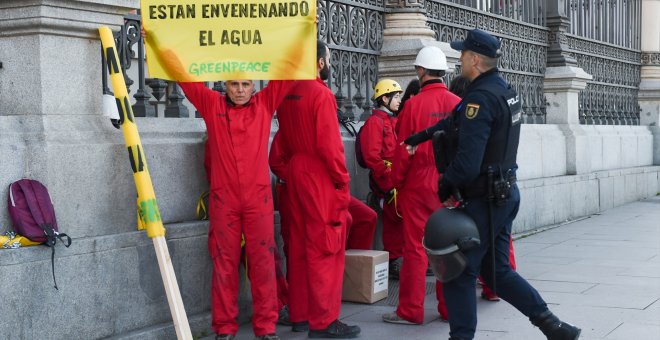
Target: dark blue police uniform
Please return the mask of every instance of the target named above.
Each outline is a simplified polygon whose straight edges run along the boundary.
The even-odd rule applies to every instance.
[[[477,225],[482,242],[479,248],[465,252],[468,262],[466,270],[456,279],[444,284],[444,293],[449,314],[450,335],[457,338],[472,339],[477,325],[475,286],[477,276],[481,273],[485,283],[492,287],[492,269],[489,227],[488,181],[487,174],[489,165],[494,172],[493,177],[507,181],[511,184],[509,196],[501,205],[492,207],[492,220],[495,238],[495,266],[497,294],[530,318],[547,310],[546,304],[536,290],[524,279],[511,269],[509,262],[509,245],[512,223],[518,211],[520,200],[519,192],[515,182],[516,156],[519,137],[521,113],[517,95],[509,87],[505,80],[494,69],[477,77],[472,83],[463,101],[456,107],[452,120],[447,122],[449,137],[454,139],[453,157],[443,176],[441,187],[452,192],[457,187],[464,197],[464,211],[473,218]]]
[[[519,209],[520,196],[515,177],[517,148],[519,141],[522,110],[519,97],[494,68],[481,74],[472,81],[463,99],[455,108],[452,117],[441,121],[435,125],[406,139],[405,144],[416,145],[428,139],[437,131],[444,131],[445,162],[440,161],[439,170],[444,171],[439,187],[440,200],[444,201],[457,192],[463,196],[463,210],[476,222],[481,242],[479,247],[463,252],[467,260],[467,266],[460,276],[444,284],[444,295],[449,315],[451,340],[473,339],[477,323],[475,286],[477,277],[480,273],[489,287],[496,286],[496,294],[512,305],[529,318],[550,339],[578,339],[581,330],[560,320],[549,311],[546,304],[537,291],[523,278],[511,269],[509,261],[509,245],[512,223]],[[476,29],[469,32],[465,41],[452,42],[452,48],[459,50],[469,50],[493,58],[499,57],[499,41],[485,32]],[[494,247],[491,247],[490,223],[493,227]],[[496,255],[492,262],[492,251]]]

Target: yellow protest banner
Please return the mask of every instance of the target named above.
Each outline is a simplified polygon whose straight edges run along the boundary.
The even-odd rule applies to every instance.
[[[141,12],[143,27],[147,34],[145,42],[149,77],[187,82],[238,79],[314,79],[316,75],[315,65],[316,47],[316,0],[141,0]]]

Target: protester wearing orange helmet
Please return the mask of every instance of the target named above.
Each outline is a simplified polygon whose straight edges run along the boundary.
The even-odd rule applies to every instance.
[[[397,143],[395,128],[397,119],[395,114],[399,111],[402,89],[396,81],[389,79],[382,79],[375,85],[373,99],[376,107],[369,118],[365,122],[360,132],[360,150],[365,164],[370,171],[369,176],[369,184],[372,192],[380,202],[382,207],[382,223],[383,227],[382,236],[384,250],[389,252],[390,266],[390,277],[398,278],[399,272],[399,264],[398,260],[402,255],[403,242],[402,231],[402,221],[397,211],[397,192],[391,178],[394,153]]]

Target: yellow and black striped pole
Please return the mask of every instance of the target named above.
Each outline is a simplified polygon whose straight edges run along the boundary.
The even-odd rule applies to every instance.
[[[108,27],[100,27],[99,31],[105,58],[112,83],[120,116],[120,124],[122,129],[137,190],[139,218],[143,229],[146,229],[148,237],[152,238],[154,245],[169,305],[178,339],[192,339],[192,335],[174,271],[165,238],[165,229],[162,222],[142,146],[130,103],[112,32]]]

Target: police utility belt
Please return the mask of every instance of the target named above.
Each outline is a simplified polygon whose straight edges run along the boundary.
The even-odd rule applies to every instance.
[[[464,199],[468,199],[483,198],[487,201],[492,202],[497,206],[501,206],[507,201],[511,194],[512,187],[516,182],[516,177],[512,170],[500,171],[499,167],[490,166],[486,174],[481,174],[468,186],[459,189]]]

